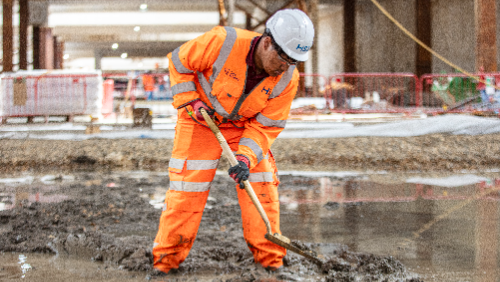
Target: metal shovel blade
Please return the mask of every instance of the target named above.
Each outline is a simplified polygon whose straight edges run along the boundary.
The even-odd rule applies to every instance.
[[[282,235],[276,233],[274,235],[267,233],[265,236],[266,239],[282,247],[292,251],[300,255],[305,257],[321,267],[323,263],[323,261],[316,257],[316,256],[312,251],[304,250],[301,249],[291,244],[291,243],[290,239]]]

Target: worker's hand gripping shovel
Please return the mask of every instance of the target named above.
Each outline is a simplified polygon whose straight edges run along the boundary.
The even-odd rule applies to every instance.
[[[299,248],[291,244],[290,239],[278,233],[273,234],[269,220],[249,181],[245,179],[244,184],[244,188],[258,211],[266,226],[267,234],[265,234],[265,238],[270,241],[289,250],[290,250],[309,259],[320,266],[324,263],[313,253],[313,252],[299,249]],[[231,166],[238,165],[238,162],[224,137],[217,126],[205,110],[206,109],[200,109],[201,112],[205,120],[219,142],[223,150],[223,154],[229,161]]]

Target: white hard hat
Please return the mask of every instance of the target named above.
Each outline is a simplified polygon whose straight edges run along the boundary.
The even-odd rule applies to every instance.
[[[311,20],[305,13],[297,9],[286,9],[276,12],[266,23],[266,30],[267,28],[275,41],[288,56],[293,59],[299,61],[306,61],[308,58],[308,52],[313,44],[314,34],[314,28]]]

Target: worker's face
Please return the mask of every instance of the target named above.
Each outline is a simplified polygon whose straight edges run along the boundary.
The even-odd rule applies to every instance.
[[[272,40],[269,36],[264,38],[265,53],[265,57],[263,61],[263,67],[266,72],[271,76],[275,77],[280,75],[284,72],[287,71],[290,66],[296,63],[285,54],[281,52],[279,54],[277,50],[280,47],[275,48],[272,43]]]

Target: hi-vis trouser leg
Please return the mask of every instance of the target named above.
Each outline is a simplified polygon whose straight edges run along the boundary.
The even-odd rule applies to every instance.
[[[173,268],[177,268],[186,258],[194,242],[202,216],[211,185],[222,151],[221,147],[211,130],[179,115],[171,160],[169,164],[170,188],[166,195],[164,208],[161,215],[159,229],[153,246],[154,268],[167,272]],[[282,259],[286,253],[285,249],[265,240],[266,228],[256,209],[245,191],[237,188],[239,201],[242,213],[242,219],[245,239],[254,256],[255,261],[266,267],[281,267]],[[279,232],[279,204],[278,200],[276,168],[272,155],[268,154],[255,168],[250,171],[250,181],[270,220],[273,232]],[[236,150],[242,133],[242,129],[221,126],[221,130],[232,149]]]
[[[271,242],[264,238],[267,231],[264,221],[261,218],[255,206],[244,189],[237,188],[239,202],[242,214],[242,220],[244,235],[246,241],[249,248],[252,252],[255,260],[265,267],[277,268],[282,266],[282,258],[287,254],[285,249]],[[277,177],[277,170],[274,158],[269,150],[266,157],[254,168],[250,172],[249,180],[255,192],[267,215],[270,222],[273,234],[277,233],[281,234],[279,218],[280,213],[279,209],[278,188],[279,181]]]

